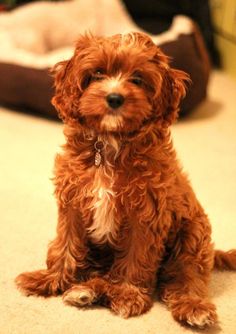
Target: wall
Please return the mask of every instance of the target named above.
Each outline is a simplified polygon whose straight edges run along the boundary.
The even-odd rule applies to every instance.
[[[222,59],[223,67],[227,72],[231,74],[236,78],[236,0],[210,0],[210,3],[212,11],[213,20],[215,28],[216,34],[216,42],[220,51]]]

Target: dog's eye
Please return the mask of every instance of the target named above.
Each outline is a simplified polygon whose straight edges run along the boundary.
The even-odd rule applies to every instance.
[[[92,80],[97,81],[102,80],[104,77],[104,71],[102,69],[98,69],[93,73],[92,78]]]
[[[102,69],[98,69],[95,71],[95,75],[100,75],[104,74],[104,71]]]
[[[134,74],[130,81],[136,85],[139,86],[143,84],[143,80],[141,75],[139,74]]]

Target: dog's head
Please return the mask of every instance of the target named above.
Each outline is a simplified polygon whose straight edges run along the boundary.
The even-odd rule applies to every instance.
[[[58,63],[53,70],[55,77],[55,95],[52,100],[53,105],[57,108],[59,115],[65,123],[79,124],[83,126],[94,130],[99,133],[104,132],[127,133],[137,131],[145,124],[154,120],[166,127],[176,119],[181,98],[185,95],[185,88],[184,81],[188,80],[188,76],[182,71],[171,69],[168,63],[168,59],[146,34],[140,33],[131,33],[124,35],[119,34],[111,37],[95,37],[91,35],[80,36],[73,57],[69,60]]]

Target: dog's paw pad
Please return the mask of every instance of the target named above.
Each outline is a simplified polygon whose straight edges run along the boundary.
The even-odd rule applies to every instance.
[[[84,307],[82,306],[90,305],[94,302],[96,297],[95,292],[91,289],[87,287],[79,286],[74,286],[65,293],[64,293],[63,297],[63,301],[67,304],[75,306]]]

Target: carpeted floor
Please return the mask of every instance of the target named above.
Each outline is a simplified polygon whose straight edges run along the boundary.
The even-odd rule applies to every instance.
[[[142,316],[126,320],[119,318],[106,309],[95,307],[85,311],[64,305],[60,297],[47,299],[23,296],[14,286],[14,277],[21,272],[44,267],[47,243],[54,238],[57,215],[51,180],[54,156],[63,142],[62,126],[58,123],[1,108],[0,113],[0,209],[1,214],[0,271],[0,334],[7,334],[117,334],[124,333],[135,334],[139,333],[146,334],[172,334],[193,333],[191,329],[185,329],[175,322],[163,304],[156,301],[151,311]],[[213,236],[217,248],[226,249],[236,247],[236,103],[236,82],[219,72],[215,72],[212,77],[209,92],[209,98],[194,113],[191,118],[180,122],[173,127],[174,141],[185,169],[189,174],[198,197],[209,214],[213,227]],[[236,333],[236,272],[213,272],[210,292],[217,307],[222,328],[205,332],[209,333],[222,333],[231,334]]]

